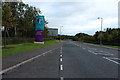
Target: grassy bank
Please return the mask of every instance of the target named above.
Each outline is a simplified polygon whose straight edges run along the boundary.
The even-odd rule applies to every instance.
[[[120,46],[116,46],[108,45],[102,45],[98,44],[88,43],[86,44],[91,44],[96,45],[109,47],[116,48],[120,48]],[[84,42],[78,42],[81,43],[86,43]]]
[[[12,47],[14,48],[6,49],[2,49],[2,56],[6,56],[19,53],[27,51],[32,50],[39,48],[45,47],[48,46],[55,44],[59,42],[59,40],[53,40],[49,41],[45,41],[45,44],[41,44],[27,43],[19,44],[9,45],[5,46],[8,47]]]

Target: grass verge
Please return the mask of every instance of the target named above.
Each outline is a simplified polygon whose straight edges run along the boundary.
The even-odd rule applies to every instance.
[[[116,46],[108,45],[103,45],[91,43],[86,43],[89,44],[91,44],[96,45],[109,47],[116,48],[120,48],[120,46]],[[85,43],[87,42],[78,42],[81,43]]]
[[[19,53],[27,51],[32,50],[39,48],[45,47],[48,46],[55,44],[59,42],[59,40],[53,40],[49,41],[45,41],[45,44],[41,44],[29,43],[18,44],[10,45],[5,46],[8,47],[13,47],[15,48],[6,49],[2,49],[2,56],[6,56]]]

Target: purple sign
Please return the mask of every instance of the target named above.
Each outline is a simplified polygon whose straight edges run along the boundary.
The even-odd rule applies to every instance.
[[[35,33],[35,41],[38,42],[43,42],[44,40],[44,30],[36,30]]]
[[[37,17],[36,15],[36,19],[35,32],[35,43],[44,43],[44,16],[38,15]]]

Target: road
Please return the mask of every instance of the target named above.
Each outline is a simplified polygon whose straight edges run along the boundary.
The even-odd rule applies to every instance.
[[[60,47],[54,50],[52,50],[43,54],[40,56],[30,61],[25,63],[18,67],[14,68],[9,71],[6,72],[3,76],[3,78],[55,78],[59,80],[63,80],[69,78],[79,78],[77,79],[84,78],[118,78],[118,68],[120,64],[119,65],[118,52],[117,50],[109,49],[104,47],[92,45],[80,43],[78,43],[71,41],[64,41],[63,44],[64,42],[63,46]]]

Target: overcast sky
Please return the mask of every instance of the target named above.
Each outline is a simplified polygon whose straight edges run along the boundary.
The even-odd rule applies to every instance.
[[[25,3],[38,8],[41,10],[43,16],[44,14],[45,18],[49,23],[47,26],[50,28],[58,28],[60,33],[60,26],[64,26],[62,28],[62,34],[67,35],[74,35],[80,32],[90,34],[88,35],[93,35],[95,32],[100,30],[101,23],[100,19],[97,19],[97,17],[99,17],[103,18],[103,30],[107,28],[117,28],[118,26],[118,4],[119,0],[67,0],[69,1],[61,0],[43,0],[45,1],[37,0],[29,0],[31,1],[25,0],[21,0]]]

